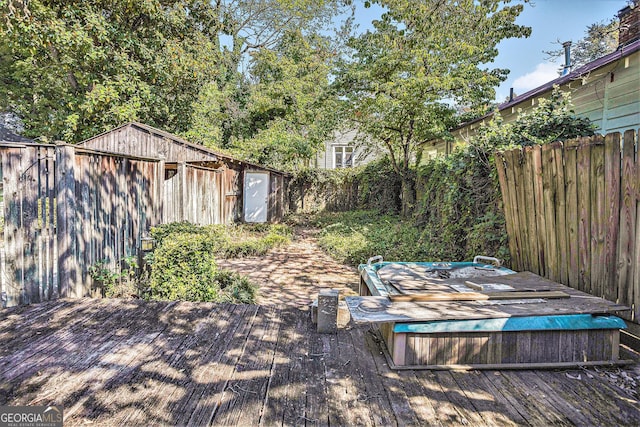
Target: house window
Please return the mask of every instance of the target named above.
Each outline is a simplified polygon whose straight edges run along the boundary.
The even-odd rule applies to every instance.
[[[333,167],[338,168],[353,167],[353,147],[349,146],[333,146],[333,160],[334,158]]]

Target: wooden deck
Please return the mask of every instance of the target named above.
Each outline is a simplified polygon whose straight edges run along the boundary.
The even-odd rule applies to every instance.
[[[435,371],[389,371],[378,341],[368,326],[355,326],[332,335],[316,334],[304,310],[274,306],[227,305],[82,299],[58,301],[0,311],[0,405],[64,405],[66,425],[372,425],[640,425],[640,403],[636,395],[615,385],[616,379],[640,377],[638,368],[599,370],[545,371],[481,371],[463,372]]]

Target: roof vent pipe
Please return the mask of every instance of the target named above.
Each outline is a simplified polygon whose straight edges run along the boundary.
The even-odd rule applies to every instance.
[[[509,102],[513,101],[514,97],[514,89],[512,88],[510,88],[509,98]]]
[[[562,44],[562,45],[564,49],[565,59],[565,63],[563,69],[562,76],[567,75],[571,70],[571,47],[572,43],[571,41],[567,41]]]

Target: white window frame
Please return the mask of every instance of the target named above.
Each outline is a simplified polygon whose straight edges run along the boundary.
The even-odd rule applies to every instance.
[[[342,168],[354,167],[355,147],[348,145],[332,145],[332,163],[333,169]],[[345,165],[345,156],[347,147],[351,149],[351,165]],[[342,166],[337,166],[336,161],[336,154],[339,150],[342,154]]]

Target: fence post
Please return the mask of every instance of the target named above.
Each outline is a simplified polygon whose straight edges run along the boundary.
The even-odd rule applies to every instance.
[[[186,162],[179,162],[177,166],[177,174],[178,178],[177,193],[173,199],[178,201],[178,220],[183,221],[187,220],[186,216],[187,210],[187,205],[186,207],[187,200],[186,177]]]
[[[76,182],[74,173],[75,155],[75,147],[59,143],[56,147],[56,194],[58,257],[58,273],[60,297],[81,297],[76,288],[81,277],[77,258],[78,252],[77,238],[78,226],[76,219]]]
[[[24,147],[17,146],[13,147],[4,147],[2,151],[1,164],[3,184],[4,223],[3,227],[4,251],[4,266],[3,276],[0,280],[4,282],[1,299],[2,306],[9,307],[24,303],[25,292],[24,287],[23,261],[24,231],[21,225],[22,207],[22,189],[20,181],[20,176],[22,172],[22,154]]]

